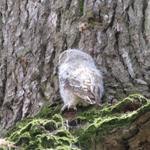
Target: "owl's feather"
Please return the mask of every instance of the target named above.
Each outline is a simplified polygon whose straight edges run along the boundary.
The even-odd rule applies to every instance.
[[[94,62],[91,56],[83,52],[76,50],[70,50],[63,52],[63,53],[60,57],[60,61],[58,62],[61,62],[59,68],[59,79],[61,95],[63,99],[64,103],[66,103],[66,105],[69,105],[69,101],[72,101],[71,106],[72,105],[76,105],[76,101],[75,99],[81,98],[80,99],[80,101],[83,101],[90,104],[100,103],[103,93],[104,89],[103,88],[103,81],[101,73],[96,67]],[[68,96],[64,93],[70,94],[73,96]],[[71,98],[67,100],[68,97]],[[72,104],[74,102],[75,104]],[[69,91],[67,92],[64,91]]]
[[[61,79],[61,81],[63,81],[65,85],[64,86],[72,91],[76,96],[80,97],[80,98],[88,103],[93,104],[98,103],[99,99],[101,99],[100,91],[101,92],[102,92],[100,88],[100,83],[102,79],[102,77],[94,72],[94,70],[92,71],[87,68],[84,68],[84,65],[83,67],[77,68],[73,71],[71,73],[67,73],[69,74],[69,76],[64,78],[63,76]]]

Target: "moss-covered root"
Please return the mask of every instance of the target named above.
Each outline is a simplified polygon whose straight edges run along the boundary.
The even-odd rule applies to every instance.
[[[26,121],[23,123],[18,124],[14,131],[13,129],[9,135],[8,139],[14,141],[16,145],[17,146],[21,147],[26,150],[34,150],[32,149],[41,150],[50,148],[52,149],[59,150],[61,146],[61,148],[62,150],[76,149],[75,146],[77,139],[71,135],[71,134],[66,128],[64,125],[63,119],[60,115],[56,114],[50,119],[40,119],[42,118],[29,119],[29,122]]]
[[[94,113],[95,118],[93,118],[93,122],[89,123],[84,129],[80,129],[80,131],[75,131],[77,135],[80,132],[79,140],[78,138],[80,144],[83,149],[87,149],[88,148],[92,145],[94,139],[94,143],[98,144],[98,142],[102,141],[108,134],[114,130],[122,129],[130,127],[130,125],[136,121],[141,116],[146,113],[150,111],[150,101],[144,97],[140,95],[136,94],[132,95],[117,103],[116,105],[108,107],[105,106],[102,110],[96,112],[98,114]],[[85,113],[80,114],[84,116],[81,117],[84,118]]]
[[[131,95],[126,98],[118,103],[113,107],[112,112],[119,112],[117,113],[127,112],[131,111],[131,112],[135,110],[136,110],[141,107],[145,104],[147,103],[147,99],[143,96],[138,94],[134,94],[132,95]]]
[[[121,130],[126,128],[130,128],[133,123],[138,120],[138,118],[149,111],[150,111],[150,101],[144,97],[135,93],[134,95],[131,95],[123,100],[112,106],[106,104],[102,107],[94,107],[94,106],[82,108],[78,107],[78,111],[76,115],[75,121],[77,122],[77,127],[70,130],[66,127],[64,123],[65,121],[63,117],[59,114],[60,106],[52,107],[45,106],[41,110],[38,115],[34,118],[27,119],[17,124],[8,134],[8,139],[14,142],[16,146],[21,147],[25,150],[35,150],[33,149],[40,150],[46,149],[63,150],[70,150],[74,149],[79,150],[76,145],[81,149],[92,150],[93,141],[95,145],[100,145],[104,142],[100,142],[103,140],[113,131]]]

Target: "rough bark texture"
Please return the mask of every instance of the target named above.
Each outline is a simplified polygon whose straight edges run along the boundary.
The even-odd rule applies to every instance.
[[[98,66],[102,71],[104,75],[105,89],[105,97],[107,100],[109,96],[113,96],[117,98],[124,97],[128,94],[138,92],[148,97],[150,97],[150,26],[150,0],[61,0],[63,1],[57,0],[1,0],[0,3],[0,127],[1,135],[4,128],[6,129],[11,126],[17,121],[29,116],[34,116],[45,102],[51,102],[59,99],[57,73],[56,69],[59,53],[68,48],[80,48],[93,56],[96,61]]]

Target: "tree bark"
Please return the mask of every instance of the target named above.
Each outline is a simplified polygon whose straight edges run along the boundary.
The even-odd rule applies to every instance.
[[[105,87],[105,94],[104,99],[108,99],[111,95],[117,99],[122,98],[131,93],[141,93],[147,97],[150,97],[150,12],[150,0],[62,0],[41,0],[37,1],[33,0],[27,1],[29,0],[1,0],[0,3],[0,136],[4,130],[10,127],[16,122],[28,116],[34,116],[39,110],[44,103],[49,103],[54,102],[60,99],[58,86],[57,71],[57,64],[59,53],[69,48],[79,48],[86,52],[91,54],[95,60],[99,69],[103,72]]]

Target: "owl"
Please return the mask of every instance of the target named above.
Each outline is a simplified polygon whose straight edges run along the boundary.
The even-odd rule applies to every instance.
[[[60,54],[59,58],[58,67],[59,84],[60,94],[64,104],[61,110],[62,112],[66,109],[76,109],[77,104],[81,103],[84,104],[96,104],[100,105],[102,102],[102,97],[104,92],[103,81],[102,73],[98,70],[92,57],[88,54],[84,52],[83,52],[79,49],[68,49]]]

